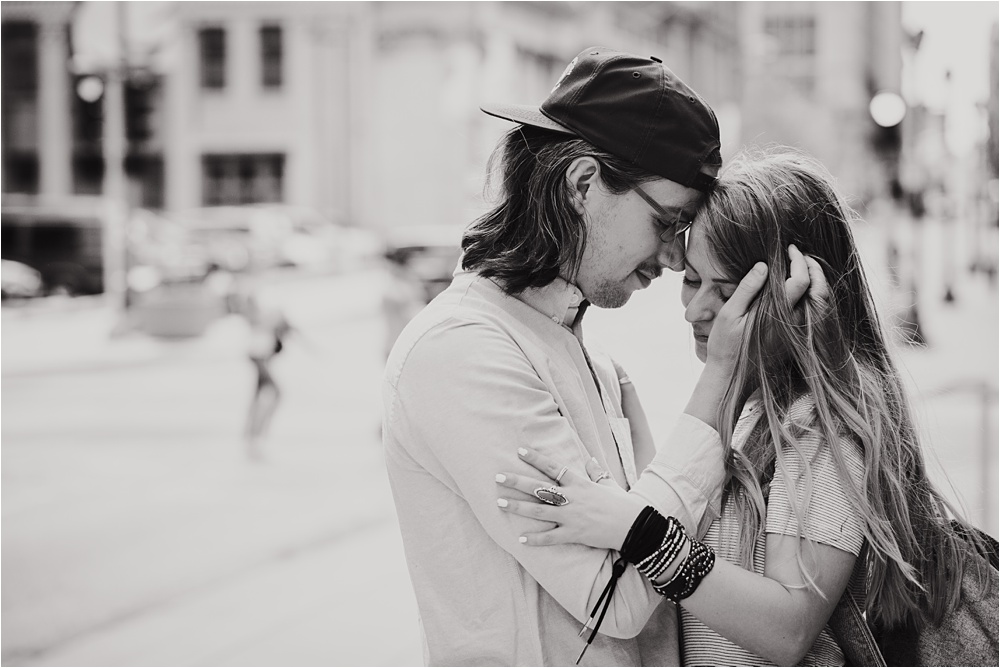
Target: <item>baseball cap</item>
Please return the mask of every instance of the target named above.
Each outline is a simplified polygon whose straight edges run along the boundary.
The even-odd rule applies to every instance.
[[[653,55],[647,58],[602,47],[591,47],[583,51],[573,59],[540,107],[525,105],[489,103],[481,106],[481,110],[490,115],[523,124],[577,136],[649,172],[686,186],[707,192],[716,180],[700,171],[706,160],[720,145],[719,125],[714,112],[706,102]]]

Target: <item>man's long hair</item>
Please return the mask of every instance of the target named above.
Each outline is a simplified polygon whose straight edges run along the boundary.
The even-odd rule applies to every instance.
[[[499,202],[492,210],[475,221],[462,236],[463,268],[494,279],[510,294],[516,294],[529,287],[541,287],[550,283],[565,269],[567,279],[573,280],[584,252],[587,236],[584,218],[573,205],[566,170],[575,158],[591,156],[601,164],[600,178],[605,188],[616,195],[657,177],[572,135],[519,125],[504,136],[491,156],[488,166],[488,189],[499,173]]]
[[[772,150],[740,157],[727,167],[694,225],[703,225],[716,268],[736,282],[761,260],[770,268],[767,281],[751,311],[736,372],[720,411],[720,430],[726,447],[729,476],[725,502],[734,504],[740,529],[740,555],[751,565],[754,545],[764,528],[766,485],[772,477],[784,476],[790,491],[797,489],[785,462],[797,457],[805,474],[803,499],[789,493],[801,535],[809,507],[812,485],[810,463],[795,442],[800,429],[816,432],[827,444],[850,502],[859,517],[868,546],[866,609],[870,618],[889,626],[940,620],[959,600],[964,551],[968,549],[947,520],[956,512],[931,483],[901,379],[893,363],[851,231],[853,214],[834,190],[832,177],[817,163],[799,153]],[[788,269],[787,248],[792,243],[821,264],[830,287],[828,302],[823,308],[807,302],[804,320],[795,316],[783,293]],[[761,421],[739,451],[732,448],[732,433],[745,399],[756,391],[764,408]],[[810,425],[789,425],[788,409],[802,395],[811,395],[816,409]],[[864,458],[864,476],[859,485],[849,474],[841,447],[857,447]],[[808,586],[814,586],[800,548],[799,567]]]

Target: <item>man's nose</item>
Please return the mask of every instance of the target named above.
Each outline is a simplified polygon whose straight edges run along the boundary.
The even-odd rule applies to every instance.
[[[662,241],[657,259],[660,265],[673,271],[678,272],[683,271],[684,267],[685,249],[685,235],[683,233],[669,237],[667,241]]]

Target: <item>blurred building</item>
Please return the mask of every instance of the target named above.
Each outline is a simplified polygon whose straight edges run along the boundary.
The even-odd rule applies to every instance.
[[[167,208],[277,200],[317,207],[344,221],[374,227],[467,222],[480,211],[483,173],[488,155],[506,125],[479,112],[478,105],[490,99],[533,102],[542,100],[572,57],[588,45],[605,44],[658,55],[714,103],[736,105],[739,83],[736,3],[491,2],[221,3],[178,3],[180,55],[170,76],[167,95],[171,131],[167,161]]]
[[[570,59],[586,46],[600,44],[658,56],[718,109],[728,153],[738,142],[741,71],[739,3],[659,2],[162,2],[151,12],[138,3],[59,3],[4,2],[3,7],[4,192],[100,194],[105,180],[103,82],[118,55],[95,66],[92,52],[119,41],[127,59],[124,77],[127,188],[130,205],[175,210],[205,205],[281,202],[315,208],[342,222],[379,228],[413,224],[464,224],[483,209],[482,184],[488,154],[509,125],[480,113],[479,104],[491,100],[536,103],[543,99]],[[159,43],[139,49],[144,30],[135,18],[142,13],[159,27]]]
[[[989,128],[987,147],[987,158],[991,175],[995,180],[1000,172],[1000,164],[998,164],[1000,145],[998,145],[998,113],[1000,113],[1000,25],[995,21],[992,26],[989,53],[990,62],[989,67],[989,96],[987,102],[987,112]]]
[[[820,159],[838,179],[846,192],[865,200],[887,193],[889,180],[878,145],[879,138],[868,109],[871,98],[879,91],[901,92],[902,48],[901,2],[749,2],[741,4],[744,75],[742,106],[742,135],[757,144],[776,143],[798,146]]]
[[[42,194],[47,196],[66,195],[73,191],[72,154],[72,111],[71,82],[68,66],[70,51],[70,23],[74,2],[4,2],[0,7],[2,19],[2,84],[2,193]]]

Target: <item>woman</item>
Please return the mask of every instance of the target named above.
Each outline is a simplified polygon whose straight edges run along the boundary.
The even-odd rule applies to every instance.
[[[830,176],[816,163],[798,154],[774,153],[738,160],[727,169],[691,229],[681,296],[701,360],[706,359],[714,318],[743,275],[759,261],[771,267],[787,267],[785,249],[791,244],[819,263],[830,286],[825,304],[808,303],[799,319],[782,296],[784,272],[773,270],[750,315],[737,366],[718,416],[728,470],[721,511],[701,543],[672,525],[662,524],[662,546],[645,549],[641,570],[681,605],[685,665],[843,665],[844,657],[826,624],[846,589],[867,609],[868,619],[889,626],[940,620],[958,601],[964,552],[969,549],[946,519],[951,508],[928,480],[917,435],[850,231],[851,214],[832,187]],[[643,502],[604,479],[597,485],[570,471],[561,475],[561,486],[571,503],[558,507],[510,499],[503,510],[556,523],[556,528],[521,537],[527,546],[572,542],[625,551],[643,521]],[[525,449],[520,456],[552,480],[558,477],[562,464]],[[507,475],[502,485],[530,494],[553,481]],[[938,564],[956,564],[950,579]],[[651,561],[660,563],[661,572],[648,573]],[[600,471],[590,465],[590,478],[600,478]]]

